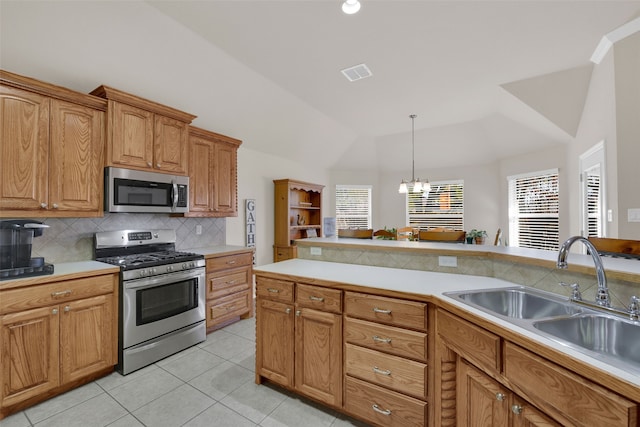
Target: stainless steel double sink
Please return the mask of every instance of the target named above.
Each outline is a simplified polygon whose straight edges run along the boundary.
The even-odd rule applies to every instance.
[[[498,317],[523,328],[551,339],[558,343],[620,368],[640,374],[640,322],[626,319],[620,316],[609,314],[577,304],[554,294],[522,286],[507,288],[452,292],[446,292],[445,295],[477,309]]]

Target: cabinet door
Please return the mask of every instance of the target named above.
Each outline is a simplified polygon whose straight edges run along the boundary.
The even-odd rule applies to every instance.
[[[560,427],[561,425],[545,415],[521,399],[514,395],[512,402],[512,427]]]
[[[237,178],[236,174],[237,162],[237,147],[222,143],[215,143],[214,170],[214,189],[213,193],[214,199],[214,212],[228,216],[237,216],[237,187],[236,182]]]
[[[296,311],[295,330],[296,339],[295,344],[296,361],[295,366],[295,387],[299,391],[328,404],[338,406],[342,406],[342,315],[302,308]]]
[[[49,147],[49,125],[50,101],[48,97],[8,87],[0,86],[0,156],[2,163],[0,170],[0,210],[38,210],[42,209],[41,204],[46,204],[48,199],[47,186]]]
[[[0,317],[0,378],[2,407],[7,407],[43,393],[58,386],[59,382],[59,319],[58,306],[53,306],[9,314]]]
[[[213,164],[215,147],[213,141],[197,137],[190,137],[190,144],[189,175],[190,204],[189,213],[197,212],[208,213],[213,212],[214,204],[214,195],[212,189],[215,177]]]
[[[110,138],[108,142],[107,159],[107,164],[112,165],[149,169],[153,167],[153,131],[154,117],[152,113],[142,109],[113,101],[109,101]]]
[[[281,385],[293,387],[294,357],[294,317],[292,305],[261,299],[258,304],[257,311],[257,344],[256,365],[257,373]]]
[[[60,342],[61,354],[62,382],[66,383],[83,377],[94,372],[111,367],[115,364],[113,357],[113,346],[116,339],[112,321],[113,296],[110,294],[74,301],[61,306]]]
[[[181,121],[162,116],[155,114],[154,156],[155,163],[153,167],[163,172],[169,172],[181,175],[186,175],[187,171],[188,139],[188,125]]]
[[[466,427],[477,426],[507,427],[509,423],[509,400],[510,392],[492,379],[467,363],[463,361],[458,364],[456,393],[457,425]]]
[[[62,101],[51,100],[51,125],[49,195],[49,209],[58,210],[88,211],[101,212],[102,177],[103,159],[103,112]]]

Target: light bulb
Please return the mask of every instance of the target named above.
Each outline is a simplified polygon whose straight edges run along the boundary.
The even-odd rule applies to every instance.
[[[342,11],[346,14],[353,14],[357,13],[360,9],[361,6],[358,0],[345,0],[342,6]]]
[[[423,184],[422,188],[423,192],[429,192],[431,190],[431,186],[428,180]]]
[[[399,188],[398,192],[402,194],[406,194],[408,191],[407,185],[406,181],[403,180],[400,185]]]
[[[423,186],[419,179],[417,180],[416,180],[413,186],[412,192],[417,193],[417,192],[421,192],[423,188]]]

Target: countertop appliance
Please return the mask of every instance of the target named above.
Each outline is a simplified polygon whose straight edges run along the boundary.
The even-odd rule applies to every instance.
[[[119,168],[107,167],[105,171],[105,210],[112,212],[165,213],[188,213],[189,183],[189,177]]]
[[[0,220],[0,280],[4,280],[25,277],[52,274],[54,271],[54,265],[44,262],[44,258],[40,257],[31,257],[33,237],[40,237],[43,233],[43,229],[48,228],[49,226],[37,221],[25,219]]]
[[[95,233],[95,260],[120,266],[119,334],[118,341],[119,360],[117,370],[125,375],[205,340],[206,336],[205,313],[205,260],[203,255],[175,251],[176,234],[174,230],[126,230]]]

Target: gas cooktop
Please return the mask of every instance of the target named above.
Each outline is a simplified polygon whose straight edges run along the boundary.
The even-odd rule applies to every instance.
[[[184,262],[202,259],[203,255],[192,253],[167,250],[169,251],[150,252],[126,255],[119,255],[100,258],[96,258],[97,261],[119,266],[124,270],[153,267],[167,264]]]

